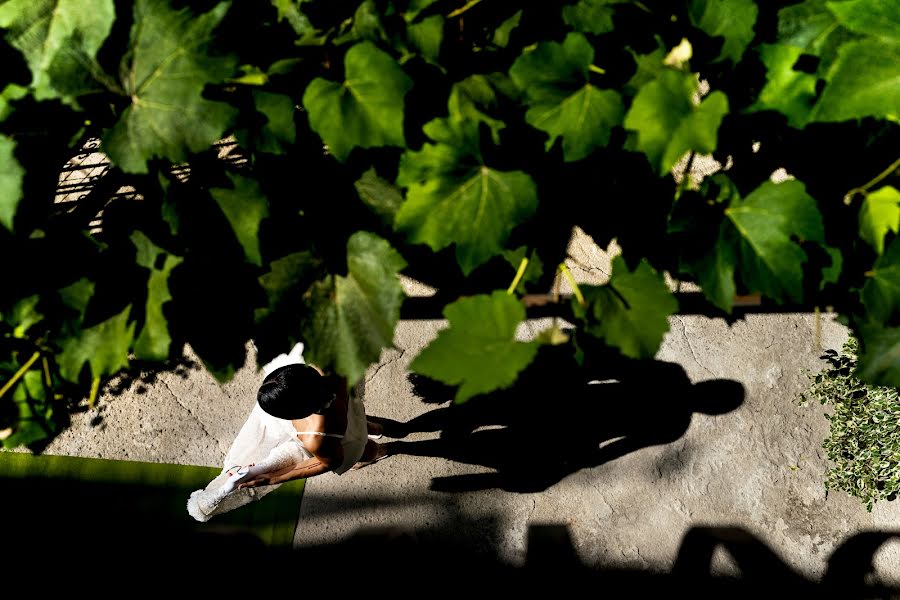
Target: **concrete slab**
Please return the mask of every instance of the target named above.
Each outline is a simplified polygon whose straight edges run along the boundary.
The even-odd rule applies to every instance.
[[[827,317],[822,319],[819,337],[813,315],[752,316],[729,327],[724,322],[700,317],[674,317],[658,358],[682,365],[692,383],[723,377],[743,383],[746,397],[738,409],[718,416],[694,414],[685,434],[671,443],[641,449],[595,467],[579,470],[539,493],[518,493],[495,489],[473,492],[443,492],[432,489],[433,479],[490,472],[488,468],[440,458],[395,456],[360,471],[317,477],[307,483],[295,545],[310,546],[343,540],[363,528],[393,528],[398,532],[414,530],[419,537],[450,531],[473,547],[515,565],[524,563],[528,525],[546,523],[568,525],[578,555],[586,564],[669,571],[687,529],[702,525],[733,525],[745,528],[771,546],[788,564],[811,577],[820,577],[832,550],[850,535],[866,529],[900,529],[900,503],[879,503],[872,513],[843,493],[826,494],[822,482],[828,464],[820,447],[829,427],[820,406],[797,407],[795,399],[807,384],[802,369],[820,370],[819,356],[824,348],[840,348],[847,331]],[[221,386],[190,357],[173,371],[120,378],[107,386],[98,409],[74,416],[73,426],[50,445],[47,453],[217,466],[252,406],[260,379],[250,347],[246,365],[229,384]],[[366,373],[365,400],[369,414],[405,422],[438,407],[419,400],[407,376],[409,363],[445,324],[439,321],[401,323],[394,344]],[[597,265],[579,275],[582,280],[602,281],[608,269],[589,244],[580,242],[573,247],[581,264]],[[876,557],[883,577],[900,585],[900,550],[893,544]],[[717,572],[727,573],[735,568],[721,551],[715,558]],[[524,457],[541,450],[540,439],[520,449]],[[522,328],[522,336],[534,335],[544,325],[536,322]],[[438,434],[412,433],[405,441],[428,440]]]

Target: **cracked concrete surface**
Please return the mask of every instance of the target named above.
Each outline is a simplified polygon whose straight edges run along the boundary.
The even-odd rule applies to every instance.
[[[820,446],[829,428],[820,406],[799,407],[794,400],[807,383],[802,369],[820,370],[822,348],[839,348],[847,335],[843,327],[823,316],[819,348],[814,315],[751,316],[730,326],[722,321],[693,316],[674,316],[658,358],[681,364],[692,382],[724,377],[744,384],[745,402],[734,411],[717,416],[693,414],[687,433],[672,443],[644,448],[599,466],[575,472],[543,492],[527,494],[499,491],[450,493],[431,490],[432,478],[483,472],[489,469],[441,459],[397,455],[360,471],[317,477],[308,482],[295,541],[300,546],[342,540],[361,528],[385,527],[416,531],[420,537],[438,529],[451,530],[477,547],[515,565],[524,562],[527,526],[548,522],[569,525],[578,556],[586,563],[669,571],[687,529],[702,525],[736,525],[747,529],[775,550],[790,566],[812,577],[820,576],[833,549],[851,534],[866,529],[896,529],[900,518],[900,503],[879,503],[871,514],[858,501],[840,492],[826,494],[821,480],[828,465]],[[73,426],[49,446],[48,453],[217,466],[253,404],[260,377],[248,347],[248,362],[229,384],[220,385],[194,361],[155,376],[112,382],[103,396],[98,410],[75,415]],[[394,343],[366,373],[366,412],[404,422],[436,407],[418,400],[407,377],[409,363],[445,324],[440,321],[401,322]],[[574,241],[571,251],[582,264],[597,265],[594,273],[576,272],[578,279],[598,284],[608,273],[608,258],[584,237]],[[877,562],[883,580],[900,581],[900,542],[881,550]],[[738,569],[725,553],[717,550],[713,566],[722,574]],[[524,324],[519,335],[531,337],[548,324],[546,320]],[[537,434],[534,446],[520,449],[524,458],[542,449]],[[414,433],[407,440],[429,439],[436,433]],[[413,283],[404,282],[411,293],[422,293]],[[547,423],[536,419],[536,432]]]

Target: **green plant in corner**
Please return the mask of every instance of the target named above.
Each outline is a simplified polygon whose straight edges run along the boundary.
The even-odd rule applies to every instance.
[[[831,490],[840,490],[860,499],[870,512],[878,500],[894,500],[900,492],[900,395],[897,388],[867,384],[855,375],[859,343],[851,336],[839,353],[834,350],[826,350],[825,357],[829,365],[821,373],[809,375],[811,384],[799,399],[802,404],[812,401],[832,409],[826,416],[830,423],[830,431],[822,446],[832,464],[825,477],[825,488]]]

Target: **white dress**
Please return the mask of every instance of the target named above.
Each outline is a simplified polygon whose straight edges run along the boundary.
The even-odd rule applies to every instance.
[[[297,432],[291,421],[274,417],[264,412],[257,402],[246,420],[225,457],[222,472],[204,488],[191,493],[186,509],[196,520],[205,522],[214,516],[234,509],[259,499],[275,490],[280,484],[250,488],[236,489],[230,479],[229,468],[254,464],[264,472],[275,471],[305,461],[313,456],[297,437]],[[365,411],[361,398],[362,394],[359,386],[350,393],[346,430],[342,438],[344,462],[332,472],[339,475],[351,468],[361,457],[368,439]],[[304,363],[302,355],[303,343],[296,345],[289,354],[281,354],[262,368],[264,377],[281,366]]]

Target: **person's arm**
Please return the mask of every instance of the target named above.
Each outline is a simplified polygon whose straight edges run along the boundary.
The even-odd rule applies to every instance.
[[[254,487],[278,484],[297,479],[312,477],[330,471],[332,468],[331,462],[332,461],[314,456],[313,457],[289,467],[267,473],[260,474],[255,478],[240,484],[237,488]]]

